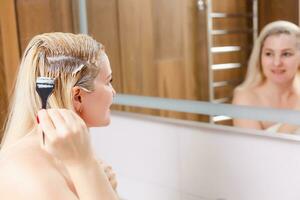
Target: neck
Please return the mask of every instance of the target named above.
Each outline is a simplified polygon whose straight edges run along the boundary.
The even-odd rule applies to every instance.
[[[31,128],[29,132],[21,137],[17,137],[17,138],[12,137],[4,139],[4,142],[2,142],[1,147],[1,151],[6,150],[6,149],[16,145],[21,142],[25,139],[30,139],[31,137],[31,139],[35,138],[35,140],[38,140],[41,134],[38,134],[37,127],[32,127],[34,128]]]
[[[273,97],[271,98],[275,98],[279,100],[279,101],[286,100],[291,96],[299,94],[299,89],[300,89],[298,85],[300,84],[299,80],[295,77],[294,79],[288,82],[284,83],[275,83],[270,81],[266,81],[264,85],[266,86],[264,87],[268,89],[265,91]]]

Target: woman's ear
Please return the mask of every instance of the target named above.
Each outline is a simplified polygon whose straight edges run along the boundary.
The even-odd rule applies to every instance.
[[[82,89],[78,86],[76,86],[72,88],[72,98],[73,106],[76,112],[79,113],[82,111]]]

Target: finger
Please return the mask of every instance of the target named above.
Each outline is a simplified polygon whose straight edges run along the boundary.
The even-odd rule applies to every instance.
[[[82,118],[75,112],[71,110],[70,109],[70,113],[72,117],[73,121],[73,123],[80,124],[82,128],[83,127],[86,127],[86,124]]]
[[[71,129],[71,125],[66,122],[64,116],[63,118],[64,113],[59,110],[61,110],[63,109],[49,109],[48,112],[51,118],[54,123],[55,128],[56,126],[58,136],[64,136],[68,135],[68,133],[72,132]]]
[[[55,133],[55,126],[53,124],[52,120],[48,114],[48,112],[47,111],[43,109],[38,112],[39,124],[39,128],[40,128],[42,132],[44,132],[46,136],[50,139],[53,139],[54,135],[52,134]]]
[[[101,165],[104,163],[101,159],[97,159],[98,164]]]
[[[111,172],[112,171],[112,167],[108,165],[104,166],[105,173],[106,172]]]
[[[58,109],[48,109],[47,111],[52,120],[54,125],[56,129],[60,130],[64,130],[66,127],[66,123],[64,119]]]
[[[68,126],[69,127],[71,128],[78,127],[78,123],[76,118],[73,115],[72,111],[67,109],[59,109],[58,111],[63,119],[64,119],[65,122]]]
[[[115,173],[111,174],[109,177],[109,181],[111,182],[116,180],[116,176]]]
[[[116,179],[115,179],[111,181],[110,182],[110,183],[113,189],[116,190],[118,183]]]

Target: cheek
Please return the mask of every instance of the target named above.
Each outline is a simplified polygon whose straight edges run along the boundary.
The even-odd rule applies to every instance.
[[[84,110],[82,114],[82,117],[87,124],[91,127],[94,127],[101,126],[109,124],[110,119],[110,115],[109,110],[112,103],[112,92],[109,90],[105,88],[101,88],[101,90],[99,90],[87,99],[86,98],[86,102],[84,102]]]
[[[299,63],[300,65],[299,59],[295,58],[296,59],[287,60],[286,63],[286,67],[287,65],[290,69],[290,71],[294,71],[293,72],[298,70],[299,68]]]
[[[268,73],[268,70],[266,69],[269,69],[270,63],[269,59],[267,58],[262,58],[261,61],[261,67],[264,74]]]
[[[262,57],[261,62],[263,68],[268,68],[271,62],[271,59],[268,57]]]

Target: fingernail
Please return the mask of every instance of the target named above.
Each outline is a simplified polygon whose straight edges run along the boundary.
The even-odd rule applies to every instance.
[[[39,118],[40,117],[36,116],[37,123],[39,124]]]

